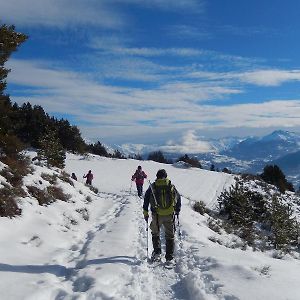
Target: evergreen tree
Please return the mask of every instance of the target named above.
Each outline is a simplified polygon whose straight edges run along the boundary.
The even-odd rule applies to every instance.
[[[282,249],[288,252],[290,245],[297,245],[298,241],[298,225],[295,217],[293,217],[293,212],[291,206],[281,203],[277,197],[273,197],[272,202],[271,224],[272,232],[273,233],[271,238],[274,245],[276,249]]]
[[[190,166],[198,168],[202,168],[201,164],[197,158],[190,158],[186,153],[185,155],[178,158],[177,162],[182,161],[188,163]]]
[[[275,185],[283,194],[286,190],[293,191],[294,191],[294,187],[291,183],[287,181],[285,176],[281,169],[276,165],[266,165],[264,169],[262,174],[260,175],[263,180],[268,183]]]
[[[108,154],[107,150],[104,145],[101,144],[99,140],[97,143],[88,145],[87,148],[90,153],[95,154],[100,156],[109,157],[110,157],[109,152]]]
[[[40,138],[39,142],[40,146],[40,148],[38,151],[38,159],[42,161],[44,160],[46,161],[48,166],[52,166],[60,168],[63,168],[65,164],[66,153],[61,144],[56,132],[52,130],[49,130],[44,136]]]
[[[160,151],[156,151],[149,153],[148,158],[148,160],[150,160],[162,163],[167,163],[167,161],[162,152]]]
[[[14,26],[9,26],[4,24],[0,26],[0,100],[3,95],[3,93],[6,87],[6,82],[5,80],[10,70],[5,68],[4,65],[9,58],[12,53],[12,52],[16,51],[20,44],[24,42],[27,38],[27,36],[21,33],[16,32]]]
[[[10,70],[5,68],[4,66],[7,61],[12,53],[17,50],[18,46],[26,40],[27,36],[23,34],[15,32],[15,26],[8,26],[4,24],[0,26],[0,134],[8,134],[12,124],[10,117],[12,110],[12,106],[8,96],[3,93],[6,87],[6,79],[8,74]]]

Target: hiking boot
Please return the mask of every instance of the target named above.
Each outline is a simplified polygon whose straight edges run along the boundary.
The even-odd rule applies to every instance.
[[[174,247],[174,239],[166,239],[166,256],[165,254],[166,261],[171,261],[173,259]]]
[[[167,259],[165,263],[165,267],[168,269],[174,268],[176,266],[176,262],[175,259],[171,258],[173,259]]]
[[[157,262],[161,261],[161,253],[157,253],[154,251],[153,250],[151,257],[150,261],[151,260],[153,262]]]

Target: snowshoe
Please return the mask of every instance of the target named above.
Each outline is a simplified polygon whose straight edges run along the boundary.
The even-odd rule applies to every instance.
[[[162,254],[153,252],[150,259],[151,262],[160,262],[161,260],[161,255]]]
[[[176,263],[175,259],[171,259],[173,260],[166,260],[165,265],[164,263],[165,268],[169,269],[173,269],[176,265]]]

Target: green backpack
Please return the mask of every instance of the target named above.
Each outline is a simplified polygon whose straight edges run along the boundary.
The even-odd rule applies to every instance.
[[[173,213],[174,212],[175,200],[175,190],[169,179],[165,178],[163,179],[158,179],[154,182],[152,186],[155,197],[154,198],[152,194],[152,201],[158,215],[169,215]]]

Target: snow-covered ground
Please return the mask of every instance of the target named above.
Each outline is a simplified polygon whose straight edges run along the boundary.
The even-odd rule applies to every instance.
[[[21,200],[22,216],[11,219],[0,217],[0,298],[4,300],[18,299],[35,300],[142,299],[224,299],[228,300],[243,299],[300,299],[300,264],[298,259],[288,256],[281,259],[272,258],[272,253],[253,252],[250,248],[244,251],[233,246],[238,242],[234,236],[218,234],[207,227],[208,216],[203,216],[193,211],[191,207],[194,201],[203,201],[213,210],[216,206],[216,200],[221,191],[232,184],[234,179],[231,175],[197,169],[186,169],[148,161],[120,160],[91,156],[85,158],[69,154],[66,163],[66,171],[70,173],[75,172],[78,178],[74,188],[68,183],[59,180],[58,184],[68,194],[72,196],[69,202],[58,201],[46,207],[38,205],[36,200],[28,197]],[[169,270],[159,265],[155,267],[147,263],[147,236],[146,225],[142,213],[142,200],[136,196],[135,186],[131,184],[130,179],[139,163],[152,182],[158,169],[165,168],[171,180],[182,195],[182,210],[176,236],[176,268]],[[46,168],[35,166],[35,172],[24,179],[24,184],[45,187],[50,184],[41,178],[40,173],[50,173]],[[94,177],[93,185],[99,189],[99,193],[95,194],[83,184],[83,176],[88,170],[92,170]],[[152,250],[149,230],[149,255]],[[144,189],[149,187],[146,181]]]

